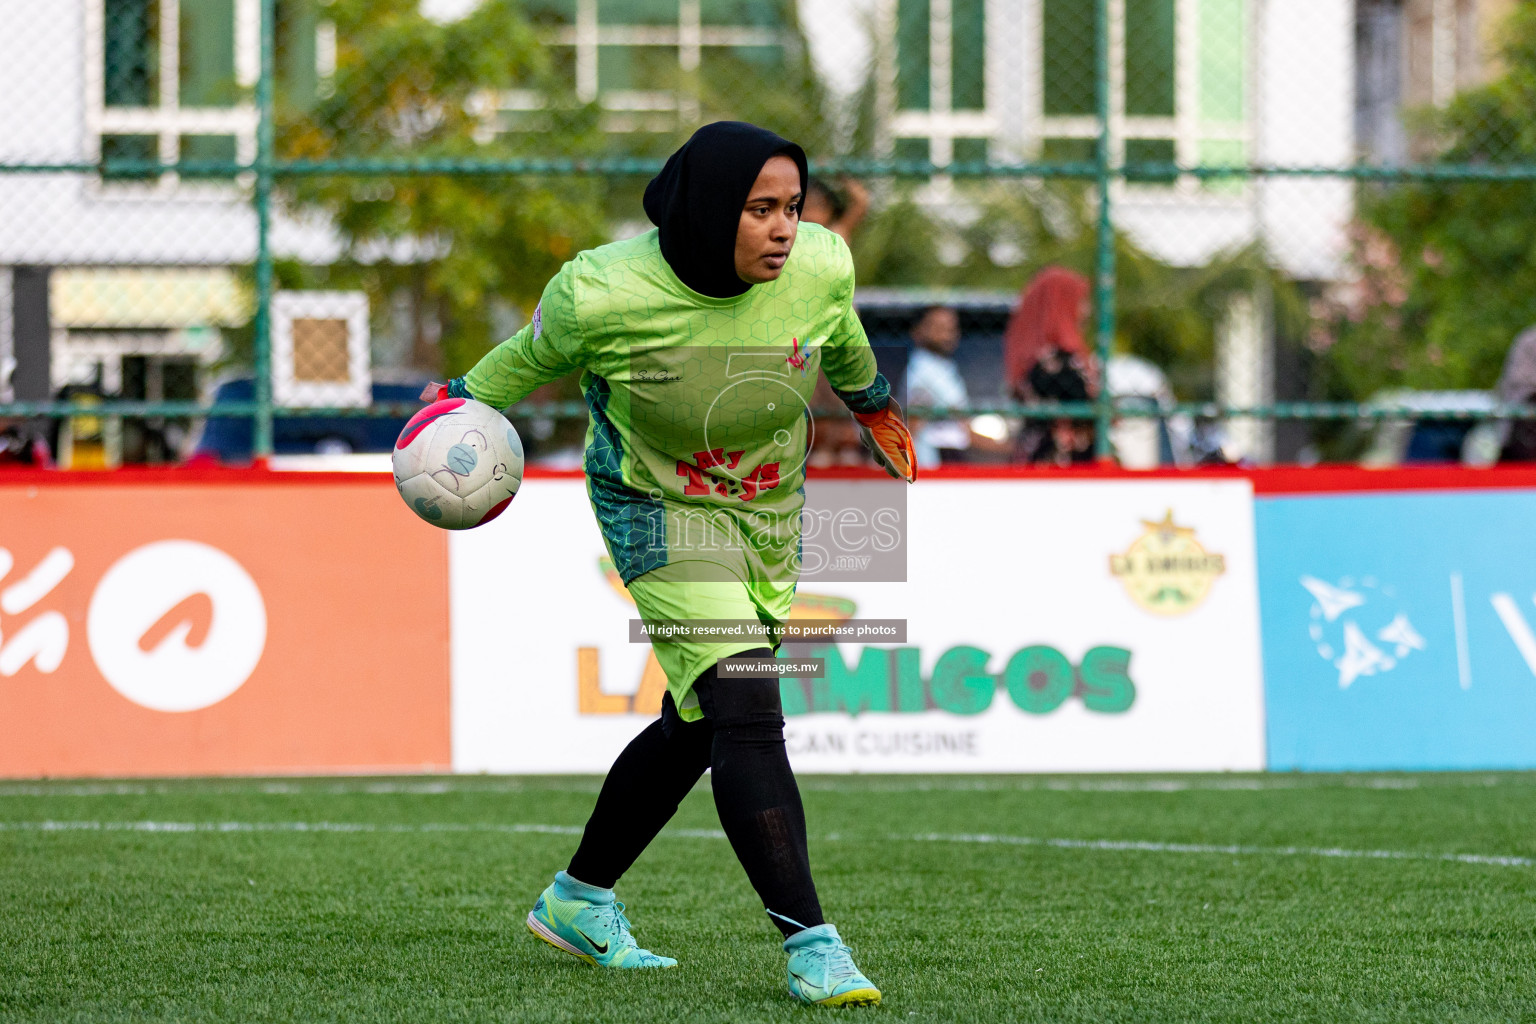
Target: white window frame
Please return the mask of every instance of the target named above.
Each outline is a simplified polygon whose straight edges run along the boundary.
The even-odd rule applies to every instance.
[[[159,51],[159,91],[154,105],[140,108],[106,106],[105,99],[105,0],[85,0],[85,108],[83,150],[88,161],[100,162],[102,135],[152,135],[158,138],[157,158],[168,164],[177,161],[181,135],[230,135],[236,139],[236,161],[250,164],[256,157],[256,135],[259,115],[254,102],[241,102],[229,107],[187,107],[180,104],[179,32],[181,0],[160,0]],[[233,182],[199,181],[183,183],[175,172],[166,172],[151,180],[105,182],[93,177],[90,187],[106,194],[175,192],[178,198],[206,197],[225,201],[234,187],[249,187],[248,175],[241,175]],[[237,85],[244,89],[254,88],[260,71],[260,0],[235,0],[235,68]]]
[[[893,147],[896,138],[926,138],[929,142],[930,162],[941,167],[952,162],[954,141],[958,138],[986,138],[995,146],[1000,143],[1000,121],[995,112],[997,106],[991,68],[991,46],[983,45],[984,59],[988,66],[984,71],[985,90],[983,110],[952,111],[953,41],[953,0],[929,0],[929,109],[923,111],[895,109],[894,89],[896,0],[890,0],[887,18],[893,42],[888,48],[891,55],[891,127],[887,144]],[[993,11],[989,3],[985,14],[990,21]]]
[[[880,152],[888,156],[896,138],[927,138],[933,164],[951,163],[954,139],[984,137],[1005,152],[995,52],[998,38],[1015,39],[1013,26],[994,27],[1001,10],[1020,19],[1034,86],[1024,91],[1031,100],[1024,109],[1008,112],[1009,119],[1021,122],[1026,155],[1037,157],[1045,138],[1098,139],[1099,125],[1095,116],[1046,115],[1043,109],[1045,62],[1043,48],[1044,0],[1020,0],[1018,6],[987,4],[986,110],[951,112],[952,32],[952,0],[929,0],[929,111],[898,110],[895,101],[895,41],[897,0],[882,0],[878,16],[887,45],[882,48],[879,101],[888,128],[880,136]],[[1202,119],[1200,112],[1200,0],[1175,0],[1175,113],[1169,117],[1130,116],[1125,113],[1125,32],[1126,0],[1109,0],[1111,101],[1109,115],[1110,163],[1122,166],[1128,139],[1173,139],[1178,165],[1197,166],[1202,141],[1239,141],[1251,155],[1256,139],[1254,110],[1257,58],[1253,0],[1244,5],[1247,50],[1244,65],[1246,112],[1241,122]],[[1196,176],[1182,174],[1174,184],[1115,182],[1116,194],[1165,196],[1172,190],[1188,196],[1211,196]]]
[[[363,292],[302,291],[278,291],[272,297],[272,391],[275,404],[282,407],[331,407],[364,408],[372,403],[372,390],[368,298]],[[298,319],[342,319],[347,322],[348,378],[346,382],[318,382],[297,380],[294,374],[293,322]]]
[[[599,46],[655,46],[676,48],[681,72],[690,73],[698,71],[705,47],[790,47],[785,31],[748,27],[702,25],[700,0],[680,0],[677,25],[642,25],[598,24],[598,0],[576,0],[574,24],[540,34],[543,45],[573,47],[575,52],[575,94],[580,103],[598,102],[608,115],[603,128],[613,132],[674,130],[678,118],[693,120],[700,114],[695,96],[663,90],[618,90],[601,88],[598,72]],[[546,99],[535,90],[510,90],[497,97],[497,109],[502,114],[531,112],[545,109]]]
[[[1173,139],[1176,162],[1181,166],[1197,166],[1202,141],[1233,141],[1242,143],[1249,154],[1253,153],[1256,136],[1254,110],[1256,53],[1253,3],[1244,4],[1247,52],[1244,63],[1246,112],[1241,122],[1202,119],[1200,112],[1200,0],[1175,0],[1175,110],[1172,116],[1130,116],[1125,113],[1126,0],[1109,0],[1109,62],[1110,68],[1109,163],[1123,166],[1127,139]],[[1034,123],[1038,126],[1037,148],[1047,138],[1097,139],[1099,130],[1095,117],[1045,115],[1043,108],[1045,66],[1041,62]],[[1206,194],[1198,177],[1185,174],[1171,184],[1115,181],[1115,194],[1131,197],[1142,195],[1166,195],[1171,191],[1190,196]],[[1043,0],[1032,0],[1032,31],[1037,39],[1044,33]],[[1246,191],[1249,183],[1244,179],[1241,190]]]

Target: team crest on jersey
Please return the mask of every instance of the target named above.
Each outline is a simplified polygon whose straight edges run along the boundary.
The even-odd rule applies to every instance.
[[[802,351],[797,337],[792,339],[793,350],[791,354],[786,357],[786,362],[791,366],[801,371],[802,377],[806,376],[807,371],[806,364],[806,351]]]

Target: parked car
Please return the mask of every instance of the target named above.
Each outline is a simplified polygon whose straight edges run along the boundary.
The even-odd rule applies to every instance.
[[[276,415],[273,421],[273,450],[276,455],[379,453],[391,451],[406,416],[303,414]],[[211,459],[223,463],[245,463],[253,458],[254,419],[250,416],[208,416],[193,448],[191,459]],[[372,399],[374,404],[416,404],[427,381],[425,377],[396,382],[373,382]],[[227,380],[215,389],[214,404],[254,401],[254,380],[244,377]]]

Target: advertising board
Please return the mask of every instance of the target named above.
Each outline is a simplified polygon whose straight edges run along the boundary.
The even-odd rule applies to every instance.
[[[1456,490],[1439,492],[1273,497],[1256,502],[1270,768],[1285,770],[1536,768],[1536,547],[1529,543],[1536,517],[1536,492]]]
[[[386,483],[372,482],[150,483],[0,484],[0,776],[129,775],[443,770],[449,766],[445,537],[415,520]]]
[[[786,679],[782,686],[790,756],[799,771],[918,772],[1253,770],[1263,767],[1263,732],[1251,486],[1245,479],[1121,481],[934,480],[906,492],[905,581],[807,577],[800,584],[791,618],[847,621],[897,620],[905,633],[861,642],[786,644],[780,656],[824,658],[827,672],[820,679]],[[510,516],[450,538],[454,767],[463,772],[601,772],[659,708],[666,680],[648,645],[630,641],[635,606],[607,557],[581,480],[537,479],[525,485]]]

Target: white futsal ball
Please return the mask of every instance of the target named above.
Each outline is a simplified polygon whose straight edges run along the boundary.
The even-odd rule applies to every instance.
[[[397,489],[407,504],[422,520],[444,529],[469,529],[498,517],[515,495],[522,480],[524,461],[522,444],[512,425],[497,411],[473,399],[449,398],[426,406],[408,421],[397,440],[391,461]]]

